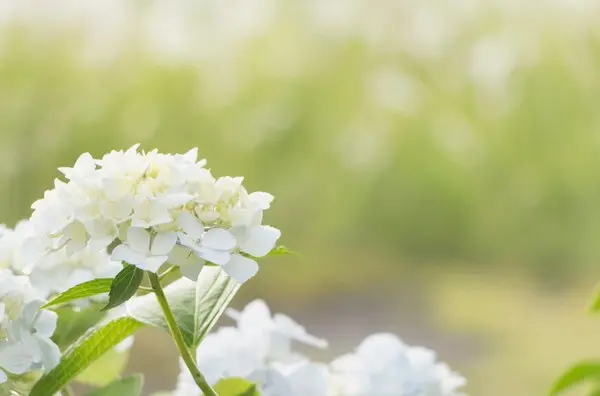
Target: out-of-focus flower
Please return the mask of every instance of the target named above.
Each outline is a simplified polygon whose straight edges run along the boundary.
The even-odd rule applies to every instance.
[[[269,360],[286,361],[297,358],[293,353],[292,342],[294,341],[320,348],[324,348],[328,345],[326,341],[318,338],[307,333],[304,327],[298,324],[289,317],[282,314],[276,314],[272,316],[268,307],[264,301],[260,300],[255,300],[247,305],[241,312],[231,309],[227,309],[227,315],[236,320],[238,329],[247,339],[251,340],[255,350],[264,360]]]
[[[278,314],[272,317],[264,301],[258,300],[249,304],[240,312],[229,310],[229,315],[237,320],[238,327],[223,327],[216,332],[208,335],[199,347],[197,353],[197,363],[200,370],[211,384],[215,384],[220,380],[231,377],[245,378],[256,384],[262,395],[271,396],[325,396],[327,389],[327,365],[312,362],[292,350],[291,345],[293,340],[319,347],[324,347],[326,342],[308,334],[305,329],[286,316]],[[201,395],[186,367],[182,364],[182,370],[174,396],[188,396]]]
[[[57,364],[60,357],[60,352],[57,346],[50,339],[56,329],[57,315],[51,311],[39,309],[44,302],[38,299],[26,276],[17,276],[7,269],[0,269],[0,384],[7,382],[9,378],[9,374],[19,376],[30,371],[47,370],[51,369]]]
[[[263,211],[269,208],[273,197],[266,193],[248,193],[242,184],[243,178],[222,177],[216,180],[205,167],[206,160],[197,161],[197,150],[193,149],[184,154],[162,154],[154,150],[148,153],[138,152],[137,145],[126,151],[112,151],[97,161],[87,153],[80,156],[72,168],[60,168],[68,182],[56,180],[54,189],[46,192],[44,198],[34,203],[34,212],[31,219],[36,234],[29,246],[42,257],[62,248],[69,255],[88,249],[95,251],[102,250],[112,243],[118,244],[112,252],[113,260],[126,262],[145,270],[156,272],[167,260],[180,267],[183,275],[195,280],[205,262],[219,265],[241,284],[257,273],[259,267],[253,259],[267,255],[274,247],[280,235],[279,229],[262,225]]]
[[[464,378],[451,371],[447,365],[438,362],[435,352],[424,348],[406,346],[396,335],[383,333],[369,336],[358,346],[354,353],[348,354],[335,359],[330,366],[331,374],[329,396],[458,396],[463,394],[459,391],[466,383]]]

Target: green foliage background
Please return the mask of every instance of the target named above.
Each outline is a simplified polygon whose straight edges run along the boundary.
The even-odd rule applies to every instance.
[[[266,220],[284,231],[283,243],[303,256],[273,259],[264,264],[259,276],[244,288],[235,305],[255,296],[267,299],[277,310],[290,312],[330,339],[337,354],[371,331],[399,331],[409,342],[426,344],[439,350],[441,357],[470,376],[473,395],[541,394],[570,358],[593,353],[587,345],[597,333],[597,323],[585,317],[584,302],[600,256],[600,77],[600,19],[597,8],[580,2],[560,9],[559,2],[541,1],[531,5],[499,1],[347,2],[255,2],[216,6],[216,2],[132,2],[128,6],[102,5],[76,7],[66,0],[53,9],[38,9],[26,2],[3,14],[0,53],[0,216],[9,226],[30,214],[29,205],[51,186],[57,167],[71,164],[84,150],[96,155],[140,143],[145,150],[182,151],[197,145],[216,175],[245,175],[249,188],[269,191],[278,197]],[[132,369],[153,370],[144,363],[164,346],[149,352],[143,341],[155,338],[154,333],[140,338]],[[176,369],[169,366],[145,381],[150,388],[170,388]]]

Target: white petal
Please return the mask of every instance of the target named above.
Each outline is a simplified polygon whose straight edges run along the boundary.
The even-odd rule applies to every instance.
[[[75,239],[70,239],[65,245],[65,250],[68,256],[70,256],[76,253],[80,252],[85,249],[87,245],[87,241],[79,241]]]
[[[223,270],[228,273],[231,277],[240,283],[244,283],[252,277],[257,273],[259,268],[258,264],[254,260],[238,255],[233,255],[230,260],[227,264],[223,266]]]
[[[116,201],[125,197],[129,194],[132,188],[132,184],[129,179],[125,178],[105,178],[103,181],[103,190],[107,198],[112,201]]]
[[[168,256],[150,256],[143,261],[135,265],[138,267],[138,268],[152,272],[156,273],[159,269],[167,260]]]
[[[181,156],[187,161],[195,163],[197,161],[198,149],[197,147],[191,149]]]
[[[248,380],[258,385],[263,396],[275,396],[284,395],[288,396],[292,394],[290,385],[285,377],[280,373],[274,369],[268,368],[262,368],[255,371],[248,377]]]
[[[175,208],[184,205],[193,199],[192,195],[185,193],[172,193],[160,198],[160,201],[169,208]]]
[[[268,226],[258,226],[252,228],[249,233],[249,237],[245,242],[241,244],[240,249],[244,252],[256,257],[262,257],[266,255],[274,248],[277,241],[281,235],[281,233],[278,229]]]
[[[234,236],[228,231],[224,229],[214,228],[206,232],[202,238],[202,245],[209,248],[219,250],[229,250],[233,249],[236,245],[236,240]]]
[[[22,247],[20,251],[23,256],[23,260],[30,262],[34,262],[41,257],[47,252],[49,245],[49,241],[41,237],[30,237],[25,240]]]
[[[194,281],[196,281],[199,274],[204,265],[205,261],[197,256],[196,254],[189,249],[179,245],[176,245],[169,255],[169,259],[168,260],[170,264],[179,266],[182,275]]]
[[[96,277],[90,268],[75,268],[68,277],[61,279],[64,281],[66,280],[68,285],[70,287],[92,280]]]
[[[164,224],[168,223],[172,221],[172,217],[167,207],[161,203],[156,202],[152,204],[150,215],[151,217],[148,222],[149,226]]]
[[[238,328],[245,334],[250,334],[258,332],[270,331],[272,325],[271,312],[264,300],[256,299],[249,303],[245,306],[237,319],[236,318]]]
[[[274,196],[268,193],[264,192],[254,192],[249,195],[249,199],[259,207],[260,209],[265,210],[269,209],[273,200],[274,200]]]
[[[32,357],[32,361],[36,363],[40,362],[42,358],[42,352],[39,344],[37,341],[36,336],[31,333],[29,329],[23,329],[20,333],[20,340],[19,338],[21,348],[25,351],[26,354]]]
[[[39,338],[38,343],[41,351],[42,357],[41,362],[46,372],[54,368],[58,363],[61,357],[61,353],[59,347],[53,342],[49,339]]]
[[[133,265],[137,265],[145,261],[147,257],[145,254],[135,251],[128,246],[123,244],[116,246],[111,255],[111,260],[116,261],[123,261]]]
[[[131,214],[133,210],[133,199],[126,197],[117,201],[102,201],[100,204],[100,210],[104,216],[117,221],[122,221],[127,219]]]
[[[179,216],[178,221],[179,225],[185,234],[196,240],[201,238],[204,233],[204,227],[202,223],[192,215],[190,213],[184,212]]]
[[[0,302],[0,321],[1,323],[4,316],[6,308],[4,303],[2,302]]]
[[[38,312],[39,307],[43,306],[43,302],[39,300],[34,300],[34,301],[27,303],[23,308],[19,317],[19,319],[23,324],[24,322],[28,328],[31,324],[32,325]]]
[[[191,249],[195,250],[201,247],[200,246],[195,240],[188,236],[182,233],[179,233],[178,236],[180,243],[185,246]]]
[[[134,250],[141,253],[145,253],[149,252],[150,248],[150,235],[145,229],[141,228],[134,227],[130,227],[127,232],[127,244]]]
[[[8,379],[8,377],[7,375],[4,371],[0,369],[0,384],[1,384],[5,383]]]
[[[168,255],[171,251],[175,245],[177,241],[177,234],[173,232],[163,232],[155,235],[152,242],[151,254],[156,255]]]
[[[0,367],[11,373],[19,375],[24,373],[29,370],[33,362],[33,357],[26,348],[21,347],[19,344],[4,344],[0,350]]]
[[[230,261],[231,255],[229,252],[220,251],[201,247],[194,250],[198,256],[205,260],[218,265],[224,265]]]
[[[43,337],[49,338],[53,335],[57,325],[57,321],[58,317],[56,312],[47,310],[40,310],[34,325],[34,327],[36,330],[36,335]]]
[[[305,328],[300,325],[288,316],[281,314],[274,314],[273,320],[276,325],[278,331],[293,338],[293,339],[318,348],[326,348],[328,344],[326,340],[321,339],[311,335],[306,332]]]

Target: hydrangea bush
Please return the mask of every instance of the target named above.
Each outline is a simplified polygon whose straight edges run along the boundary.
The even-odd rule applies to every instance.
[[[88,152],[80,156],[73,167],[58,169],[65,176],[32,205],[32,216],[12,229],[3,228],[0,243],[0,395],[72,396],[71,383],[78,380],[95,388],[90,395],[141,395],[142,376],[120,377],[134,333],[145,326],[159,327],[169,332],[180,355],[181,374],[172,396],[460,396],[466,380],[439,361],[433,351],[408,346],[393,334],[376,334],[368,337],[354,350],[329,362],[318,362],[296,350],[297,344],[320,349],[328,347],[328,342],[311,334],[287,315],[272,314],[263,300],[254,300],[240,312],[226,308],[239,287],[259,272],[258,258],[289,252],[277,243],[281,235],[279,229],[263,224],[263,212],[271,207],[272,194],[246,191],[241,177],[214,177],[194,149],[184,154],[162,154],[157,151],[143,152],[135,146],[125,151],[113,151],[96,160]],[[223,313],[236,324],[210,332]]]

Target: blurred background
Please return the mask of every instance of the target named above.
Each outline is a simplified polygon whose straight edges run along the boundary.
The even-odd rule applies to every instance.
[[[272,192],[277,198],[265,221],[283,230],[283,244],[303,255],[269,259],[233,302],[236,308],[253,298],[265,298],[276,312],[288,313],[315,334],[328,338],[332,348],[321,356],[324,360],[351,349],[367,334],[378,331],[396,332],[408,343],[428,346],[469,379],[468,393],[476,396],[542,395],[562,369],[576,359],[600,354],[600,321],[586,312],[600,265],[600,3],[595,0],[287,0],[148,0],[144,1],[1,0],[0,8],[0,215],[11,226],[31,213],[29,207],[58,176],[57,167],[71,164],[85,150],[96,156],[140,142],[143,148],[180,153],[196,145],[215,175],[245,175],[248,189]],[[165,335],[147,330],[138,337],[129,370],[146,372],[148,391],[173,388],[177,371],[175,350]]]

